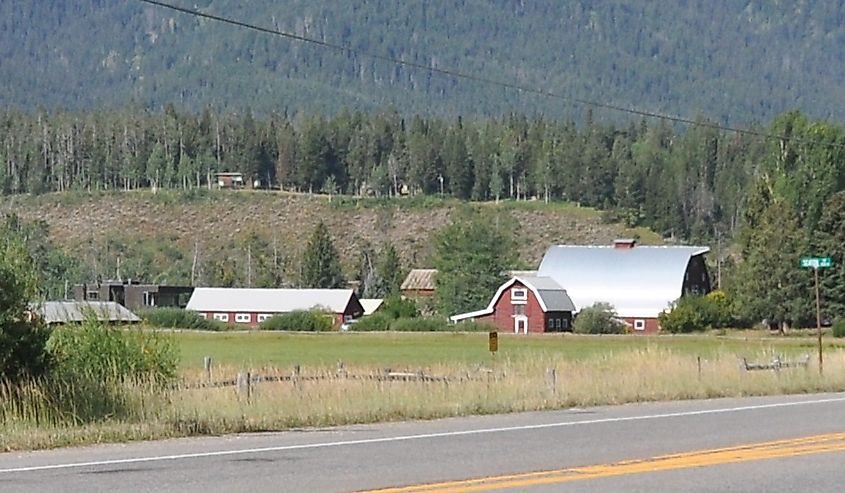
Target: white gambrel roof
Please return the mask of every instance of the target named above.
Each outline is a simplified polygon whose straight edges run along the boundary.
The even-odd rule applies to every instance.
[[[244,288],[196,288],[193,293],[185,309],[201,312],[239,312],[262,313],[286,313],[299,310],[324,309],[333,313],[343,313],[346,309],[354,294],[352,289],[266,289]]]
[[[567,292],[579,310],[599,302],[609,302],[620,317],[655,317],[681,296],[687,268],[691,258],[709,252],[709,247],[693,246],[636,246],[632,248],[615,248],[611,246],[581,246],[560,245],[550,247],[540,264],[538,275],[550,277],[566,288]]]

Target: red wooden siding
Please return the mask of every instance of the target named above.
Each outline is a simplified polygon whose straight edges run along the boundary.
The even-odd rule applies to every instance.
[[[494,305],[494,312],[479,319],[496,325],[500,331],[507,332],[515,332],[515,306],[521,306],[523,314],[527,319],[527,331],[530,333],[542,333],[547,331],[547,314],[543,312],[542,308],[539,301],[533,291],[529,289],[521,283],[517,281],[513,285],[506,289]],[[512,298],[512,293],[514,288],[519,289],[525,289],[527,296],[525,302],[521,304],[514,305]]]

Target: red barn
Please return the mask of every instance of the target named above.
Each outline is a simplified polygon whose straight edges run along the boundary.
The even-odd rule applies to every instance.
[[[218,320],[223,322],[255,326],[274,315],[306,310],[321,309],[334,315],[334,324],[337,329],[345,322],[363,316],[364,309],[352,289],[272,289],[218,288],[195,288],[186,309],[198,312],[206,318]]]
[[[476,320],[492,323],[502,331],[512,331],[519,334],[570,331],[574,305],[564,289],[553,279],[546,277],[537,277],[521,276],[510,279],[499,288],[486,309],[453,316],[449,319],[455,323],[466,320]]]
[[[707,294],[710,290],[710,282],[704,259],[710,248],[698,246],[638,246],[634,239],[619,239],[606,246],[559,245],[550,247],[540,264],[538,275],[550,277],[566,287],[578,310],[589,307],[598,302],[609,303],[633,333],[655,333],[659,331],[658,315],[671,307],[673,303],[686,294]]]

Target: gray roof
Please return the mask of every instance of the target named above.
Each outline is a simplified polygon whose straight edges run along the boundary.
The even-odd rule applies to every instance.
[[[545,311],[576,311],[575,305],[563,287],[553,279],[549,277],[525,276],[521,277],[514,277],[536,293],[542,304],[545,305]]]
[[[549,248],[540,265],[538,275],[550,277],[566,288],[578,310],[592,305],[596,302],[607,302],[613,305],[618,315],[624,317],[655,317],[681,296],[685,274],[691,258],[708,252],[710,248],[699,246],[638,246],[620,249],[609,246],[580,246],[558,245]]]
[[[343,313],[354,295],[353,290],[349,289],[265,289],[243,288],[196,288],[193,293],[185,309],[202,312],[240,312],[263,313],[286,313],[299,310],[324,309],[334,313]]]
[[[139,322],[140,318],[136,315],[121,305],[115,302],[81,301],[71,301],[53,302],[49,301],[41,303],[32,303],[29,308],[48,324],[62,323],[83,322],[90,313],[100,321],[117,322]]]

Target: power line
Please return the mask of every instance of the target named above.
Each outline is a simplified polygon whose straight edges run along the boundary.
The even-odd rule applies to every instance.
[[[289,39],[345,53],[352,54],[411,68],[417,69],[454,78],[494,85],[505,88],[587,106],[688,125],[692,125],[764,138],[772,138],[785,141],[817,143],[818,141],[802,139],[728,126],[705,121],[698,121],[674,115],[668,115],[641,109],[624,107],[619,105],[566,96],[524,85],[489,78],[475,74],[470,74],[447,68],[440,68],[400,59],[350,47],[256,25],[217,15],[205,13],[195,9],[186,8],[155,0],[138,0],[140,2],[242,28]],[[827,145],[845,148],[845,144],[829,143]]]

